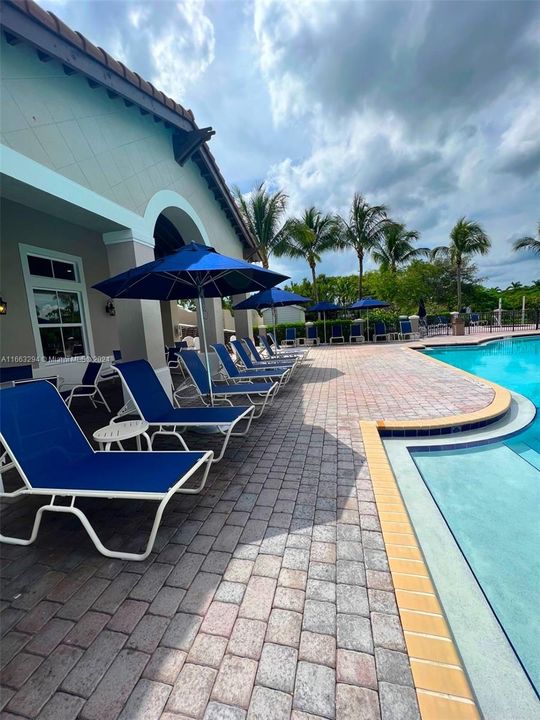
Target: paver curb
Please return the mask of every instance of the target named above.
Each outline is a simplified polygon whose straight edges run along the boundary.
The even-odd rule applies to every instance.
[[[469,683],[425,562],[382,442],[376,421],[360,421],[360,427],[364,442],[365,451],[390,568],[422,720],[480,720],[480,715]]]

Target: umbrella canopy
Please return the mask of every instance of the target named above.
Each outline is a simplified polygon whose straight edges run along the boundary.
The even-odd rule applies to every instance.
[[[323,313],[323,321],[324,341],[325,345],[327,341],[326,324],[326,311],[333,311],[342,310],[342,307],[331,302],[326,301],[322,301],[306,309],[307,312],[312,312]]]
[[[348,306],[349,309],[366,309],[366,326],[367,338],[369,342],[369,310],[374,309],[388,307],[390,306],[390,303],[373,298],[369,296],[367,296],[360,299],[354,303]]]
[[[277,344],[276,325],[276,313],[275,308],[283,306],[303,304],[311,301],[310,299],[292,292],[273,287],[260,292],[250,297],[234,306],[235,310],[242,310],[272,308],[274,332],[274,338]]]
[[[260,309],[307,303],[310,299],[292,292],[287,291],[276,287],[271,287],[270,289],[264,290],[250,297],[234,306],[234,309],[242,310],[255,309]]]
[[[348,309],[364,309],[368,310],[371,309],[389,307],[390,303],[383,301],[368,296],[362,298],[354,303],[348,306]]]
[[[342,310],[342,307],[334,303],[326,301],[322,301],[308,308],[306,308],[306,312],[325,312]]]
[[[194,243],[190,243],[172,254],[137,267],[98,283],[94,287],[110,297],[118,298],[150,299],[163,301],[189,299],[201,297],[209,298],[222,297],[265,289],[283,281],[288,277],[241,260],[220,254],[214,248]]]
[[[284,280],[288,277],[238,259],[220,254],[214,248],[195,243],[190,243],[172,254],[131,269],[92,286],[112,298],[145,299],[167,301],[197,298],[201,303],[204,298],[214,298],[266,289]],[[201,307],[200,318],[210,393],[210,400],[213,405],[212,384],[204,316],[204,312]]]

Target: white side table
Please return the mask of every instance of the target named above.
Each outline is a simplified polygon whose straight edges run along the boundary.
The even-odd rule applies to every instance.
[[[123,451],[124,449],[121,443],[126,440],[136,438],[137,450],[141,450],[141,435],[145,438],[148,450],[152,450],[151,440],[147,433],[149,425],[146,421],[140,420],[131,420],[122,422],[112,423],[95,431],[93,435],[93,439],[98,442],[101,450],[109,451],[113,442],[117,445],[119,449]]]

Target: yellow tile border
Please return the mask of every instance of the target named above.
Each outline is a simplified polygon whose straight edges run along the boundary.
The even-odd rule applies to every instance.
[[[361,421],[360,424],[370,476],[375,490],[375,499],[394,586],[396,590],[396,599],[403,629],[422,720],[480,720],[480,714],[460,658],[449,629],[418,541],[411,524],[382,442],[376,421]],[[389,512],[388,494],[393,496],[393,506],[399,505],[399,513]],[[403,522],[397,523],[392,519],[397,513],[403,518]],[[407,548],[404,553],[394,551],[398,547]]]
[[[505,388],[485,379],[471,374],[466,371],[447,364],[442,361],[419,352],[412,347],[405,347],[401,349],[406,352],[414,352],[421,360],[437,364],[452,372],[462,375],[475,384],[485,385],[493,390],[494,396],[490,404],[481,409],[468,413],[436,418],[404,420],[394,419],[376,420],[376,427],[387,430],[426,429],[444,428],[489,420],[502,416],[509,409],[511,402],[511,393]]]

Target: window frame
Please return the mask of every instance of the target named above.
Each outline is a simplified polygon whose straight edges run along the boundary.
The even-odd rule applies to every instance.
[[[33,334],[36,350],[40,365],[52,365],[60,362],[77,361],[94,356],[94,346],[90,319],[88,298],[82,258],[66,253],[27,244],[19,243],[19,249]],[[58,360],[45,359],[41,337],[40,328],[47,327],[79,327],[78,323],[63,324],[62,322],[47,325],[39,323],[35,305],[34,290],[49,290],[59,292],[74,292],[78,294],[80,308],[82,336],[86,352],[85,356],[80,356]],[[78,280],[65,280],[29,274],[28,256],[37,256],[52,260],[57,260],[74,264]]]

